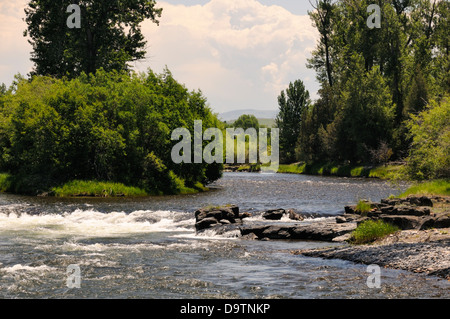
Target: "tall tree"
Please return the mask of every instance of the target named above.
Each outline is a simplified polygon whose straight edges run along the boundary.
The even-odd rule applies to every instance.
[[[114,70],[129,70],[128,62],[144,58],[146,53],[145,48],[146,42],[140,28],[140,24],[147,18],[158,25],[162,10],[156,7],[156,0],[62,0],[58,1],[50,0],[30,0],[25,10],[28,27],[24,34],[31,36],[29,41],[33,48],[31,59],[35,64],[32,74],[60,77],[65,76],[74,77],[82,73],[93,73],[101,67],[107,71]],[[69,28],[68,23],[71,14],[67,12],[67,7],[72,4],[78,5],[80,9],[80,28]]]
[[[283,162],[291,162],[295,161],[295,150],[300,131],[300,126],[304,109],[309,107],[310,101],[309,93],[306,89],[303,82],[301,80],[297,80],[293,83],[291,82],[286,90],[281,92],[278,98],[279,112],[276,118],[276,125],[279,129],[280,139],[279,143],[280,147],[280,160]]]
[[[315,69],[318,73],[317,77],[320,82],[328,81],[328,86],[333,87],[332,60],[331,56],[332,54],[332,28],[334,9],[333,0],[316,0],[314,5],[310,2],[315,11],[309,12],[310,17],[312,20],[314,25],[320,33],[320,39],[317,47],[313,54],[312,58],[308,60],[308,67]]]

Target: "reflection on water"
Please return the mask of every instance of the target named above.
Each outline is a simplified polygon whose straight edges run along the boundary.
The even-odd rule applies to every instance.
[[[365,266],[337,260],[325,260],[293,255],[289,251],[339,244],[304,241],[246,241],[231,237],[221,237],[211,233],[201,236],[195,235],[193,211],[202,206],[232,203],[256,214],[246,222],[261,221],[256,212],[271,208],[293,208],[302,212],[328,215],[341,212],[344,206],[362,198],[377,200],[402,191],[382,181],[359,179],[331,178],[296,175],[268,175],[245,173],[227,173],[210,192],[185,196],[170,196],[134,199],[79,199],[34,198],[4,194],[0,195],[0,298],[30,297],[35,298],[220,298],[411,298],[419,297],[441,298],[450,296],[449,285],[445,280],[401,271],[383,269],[381,289],[369,289],[366,284],[367,274]],[[67,267],[74,264],[81,268],[81,289],[71,289],[66,286]]]

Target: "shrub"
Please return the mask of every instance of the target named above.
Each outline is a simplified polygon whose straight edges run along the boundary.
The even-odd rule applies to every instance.
[[[47,191],[54,187],[75,180],[89,180],[115,182],[142,188],[149,193],[177,193],[186,187],[190,188],[199,183],[205,185],[221,177],[223,164],[192,164],[188,163],[176,164],[171,159],[171,149],[176,142],[171,140],[171,133],[175,128],[184,127],[193,132],[194,120],[202,120],[204,127],[221,127],[220,122],[210,109],[205,98],[200,91],[188,91],[186,87],[176,81],[168,70],[159,76],[150,70],[145,74],[130,74],[100,70],[93,74],[80,76],[73,79],[55,79],[38,75],[29,80],[20,80],[15,90],[0,98],[0,171],[8,173],[12,176],[11,188],[13,192],[34,194]]]
[[[412,139],[412,144],[406,167],[407,173],[411,179],[418,180],[445,178],[450,177],[450,101],[448,96],[439,102],[431,101],[425,110],[416,116],[412,115],[407,125]]]
[[[365,200],[359,200],[359,201],[356,206],[356,211],[362,214],[368,213],[372,208],[370,203]]]
[[[370,243],[376,240],[384,237],[399,230],[399,228],[395,226],[385,222],[381,220],[373,221],[375,220],[369,220],[362,223],[353,231],[351,241],[355,244],[363,244]]]

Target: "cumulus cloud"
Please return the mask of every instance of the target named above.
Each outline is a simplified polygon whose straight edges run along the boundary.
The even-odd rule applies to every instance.
[[[207,98],[212,108],[218,112],[241,108],[276,109],[278,93],[287,87],[290,81],[302,79],[313,97],[318,87],[314,72],[305,67],[306,60],[315,46],[318,35],[307,15],[296,15],[280,6],[263,4],[256,0],[211,0],[201,5],[172,4],[164,1],[158,1],[158,6],[164,8],[159,27],[149,21],[142,23],[142,30],[147,41],[147,58],[134,64],[135,70],[144,71],[148,68],[161,73],[166,65],[178,80],[186,84],[189,89],[201,89]],[[25,75],[31,70],[30,53],[32,49],[22,34],[26,27],[23,10],[28,0],[0,0],[0,82],[11,83],[15,74],[20,73]]]
[[[273,109],[277,107],[277,96],[291,81],[302,79],[313,95],[317,87],[313,70],[306,69],[305,63],[315,45],[318,36],[307,15],[296,15],[279,6],[264,5],[255,0],[212,0],[203,5],[188,6],[184,5],[174,5],[164,2],[158,2],[164,10],[159,27],[145,22],[143,29],[149,44],[147,62],[135,65],[139,70],[148,67],[160,72],[166,64],[176,77],[190,88],[201,88],[207,97],[212,107],[222,112],[230,109],[245,108]]]
[[[28,44],[27,39],[23,36],[23,32],[26,28],[26,23],[22,20],[25,16],[24,11],[26,0],[8,1],[10,0],[0,0],[0,74],[0,83],[4,83],[9,86],[13,80],[15,74],[22,73],[20,74],[25,75],[31,71],[32,64],[30,60],[31,45]]]

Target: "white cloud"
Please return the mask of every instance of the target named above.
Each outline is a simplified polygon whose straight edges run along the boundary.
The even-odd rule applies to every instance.
[[[32,51],[32,47],[27,43],[27,38],[23,37],[23,33],[26,28],[26,23],[21,19],[25,17],[24,10],[26,4],[26,0],[11,1],[7,0],[0,0],[0,82],[10,85],[13,80],[15,74],[20,73],[24,76],[31,71],[32,64],[30,60],[30,52]]]
[[[159,73],[166,64],[177,79],[186,84],[189,89],[201,88],[214,109],[221,112],[237,108],[249,108],[272,109],[277,108],[277,95],[288,86],[289,82],[301,78],[314,96],[317,86],[314,80],[314,72],[305,68],[306,60],[315,45],[317,34],[308,16],[295,15],[280,6],[266,6],[255,0],[212,0],[204,5],[188,6],[158,2],[163,9],[160,26],[158,27],[149,22],[144,23],[143,30],[148,40],[148,60],[144,63],[138,63],[137,68],[141,70],[150,67]]]
[[[290,81],[302,79],[313,96],[318,87],[314,72],[305,67],[306,61],[315,45],[317,34],[307,15],[296,15],[279,6],[264,5],[255,0],[211,0],[205,4],[192,6],[171,4],[163,1],[158,1],[158,6],[164,8],[159,27],[149,21],[143,22],[142,29],[148,43],[146,60],[135,62],[136,70],[144,71],[149,67],[159,73],[167,65],[177,79],[191,89],[201,88],[215,112],[220,112],[240,108],[276,109],[278,93],[287,87]],[[22,20],[25,16],[23,10],[29,0],[0,0],[0,81],[10,84],[15,73],[27,74],[31,69],[30,53],[32,49],[22,34],[27,24]]]

